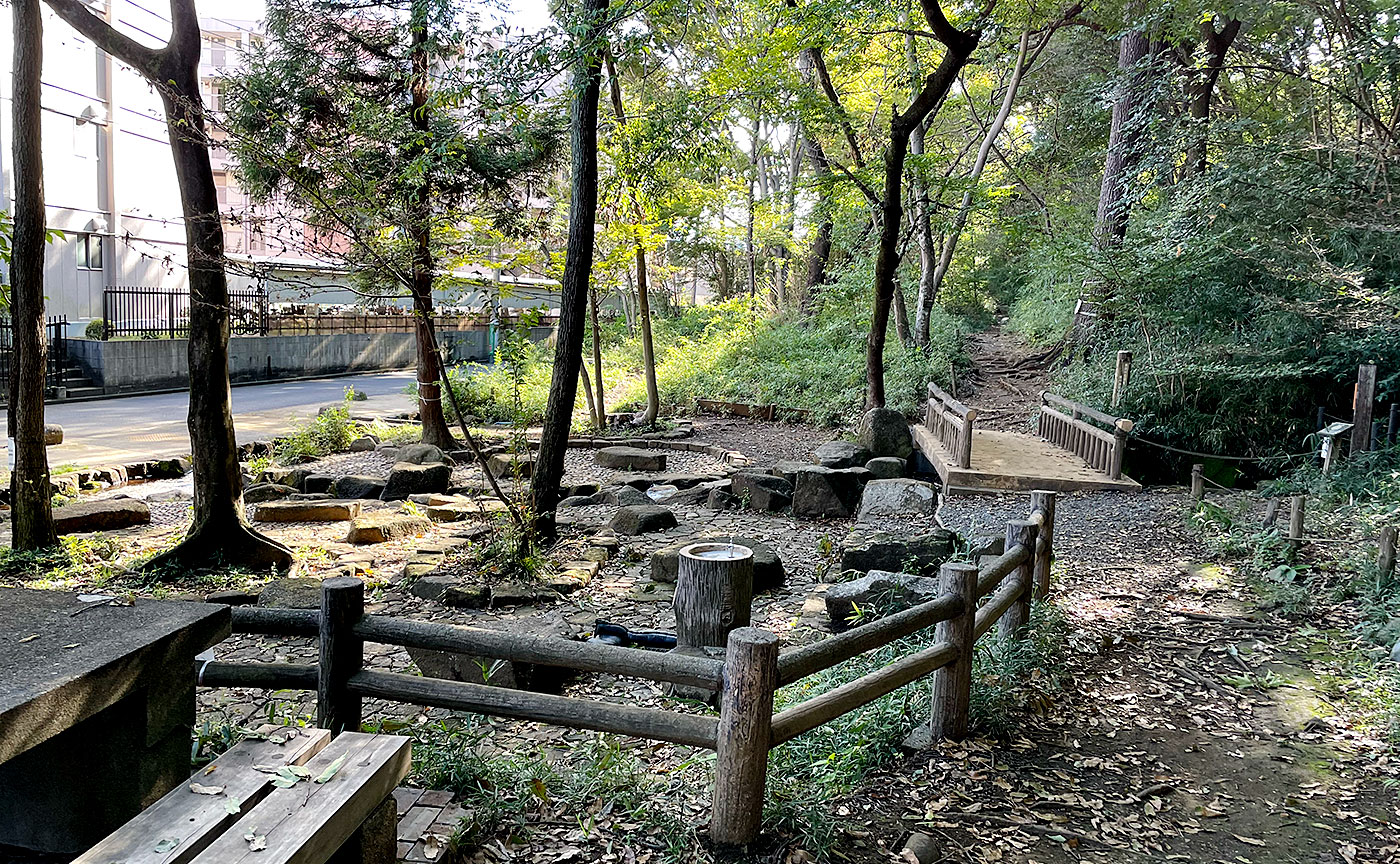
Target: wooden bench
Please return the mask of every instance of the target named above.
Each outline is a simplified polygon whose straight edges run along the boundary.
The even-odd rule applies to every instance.
[[[323,864],[334,856],[337,863],[394,864],[396,808],[392,792],[410,769],[410,742],[404,737],[346,732],[332,741],[328,730],[265,726],[252,738],[239,743],[75,860],[74,864],[309,864]]]

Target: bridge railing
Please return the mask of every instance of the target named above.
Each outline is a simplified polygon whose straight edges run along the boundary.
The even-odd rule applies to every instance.
[[[970,467],[974,422],[977,416],[976,410],[968,407],[930,381],[928,385],[928,400],[926,410],[925,425],[933,434],[941,447],[952,456],[955,467],[966,469]]]
[[[1133,421],[1123,418],[1117,418],[1080,403],[1043,391],[1036,432],[1044,439],[1079,456],[1092,468],[1105,474],[1112,480],[1121,479],[1128,435],[1133,427]]]

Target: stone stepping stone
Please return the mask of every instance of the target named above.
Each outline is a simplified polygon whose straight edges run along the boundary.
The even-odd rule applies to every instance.
[[[151,523],[149,507],[140,500],[129,498],[113,498],[91,501],[81,501],[52,509],[56,534],[60,535],[117,530]]]
[[[431,529],[431,521],[426,517],[409,513],[382,512],[360,516],[352,520],[347,537],[347,542],[358,544],[375,544],[422,534]]]
[[[380,499],[386,485],[386,479],[381,477],[365,475],[346,475],[336,479],[328,491],[334,497],[340,499]]]
[[[677,519],[671,510],[660,505],[649,504],[620,507],[608,525],[618,534],[632,536],[663,531],[678,525]]]
[[[594,460],[597,465],[615,470],[636,471],[665,471],[667,462],[666,455],[663,451],[646,450],[628,446],[603,447],[595,452]]]
[[[361,504],[357,501],[325,500],[316,501],[276,501],[259,504],[254,511],[254,520],[262,522],[325,522],[350,521],[359,515]]]
[[[262,483],[251,486],[244,491],[244,504],[255,504],[284,499],[296,492],[295,487],[274,483]]]
[[[424,464],[420,465],[400,461],[396,463],[390,473],[384,489],[380,496],[382,500],[403,500],[416,493],[445,493],[451,482],[452,467],[443,463]]]
[[[912,479],[873,479],[864,488],[857,517],[859,522],[868,522],[894,517],[911,517],[932,516],[937,510],[938,491],[931,483]]]

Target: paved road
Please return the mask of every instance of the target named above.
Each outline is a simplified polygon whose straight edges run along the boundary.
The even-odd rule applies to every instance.
[[[190,448],[186,424],[188,396],[180,393],[115,398],[48,406],[46,421],[64,426],[65,443],[49,448],[49,465],[100,465],[187,454]],[[236,386],[231,390],[238,442],[268,439],[288,429],[294,421],[314,415],[321,406],[340,402],[347,385],[367,394],[370,398],[355,403],[355,415],[383,416],[413,409],[413,400],[403,391],[415,379],[412,370],[312,380]],[[0,424],[4,423],[4,412],[0,410]]]

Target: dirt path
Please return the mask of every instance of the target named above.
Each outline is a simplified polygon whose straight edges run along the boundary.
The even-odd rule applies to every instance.
[[[1002,431],[1027,431],[1039,401],[1039,392],[1049,386],[1048,374],[1041,364],[1041,358],[1012,334],[994,328],[970,336],[966,347],[972,362],[972,370],[956,387],[956,396],[979,411],[977,423],[979,427]]]
[[[1044,687],[1004,740],[975,739],[907,757],[877,774],[846,802],[850,860],[891,860],[910,831],[927,832],[941,843],[941,862],[1161,861],[1347,863],[1400,861],[1397,796],[1381,782],[1394,775],[1384,731],[1362,728],[1347,696],[1368,697],[1355,678],[1336,694],[1337,664],[1310,631],[1254,611],[1250,594],[1225,567],[1207,563],[1181,522],[1186,502],[1179,489],[1131,495],[1102,494],[1061,499],[1057,598],[1067,626],[1068,658],[1062,687]],[[1010,497],[945,506],[944,518],[963,527],[993,524],[1013,514],[1020,502]]]

